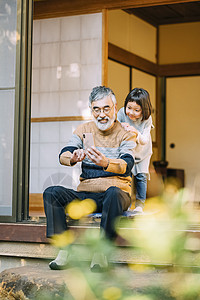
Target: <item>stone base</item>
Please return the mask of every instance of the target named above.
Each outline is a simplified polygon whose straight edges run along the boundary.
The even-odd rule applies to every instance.
[[[48,264],[45,265],[37,264],[34,266],[29,266],[10,269],[3,271],[0,275],[0,299],[18,299],[22,300],[29,299],[45,300],[64,299],[81,299],[85,300],[92,299],[108,299],[102,296],[107,292],[112,293],[114,286],[116,290],[113,292],[121,293],[121,299],[126,296],[143,295],[150,296],[150,294],[156,296],[154,299],[177,299],[173,297],[170,298],[177,286],[180,287],[178,293],[182,293],[180,283],[188,280],[188,282],[196,282],[199,287],[200,278],[200,274],[169,272],[165,269],[159,269],[151,268],[145,269],[129,267],[126,265],[111,265],[110,269],[105,273],[92,273],[89,269],[89,264],[82,265],[80,268],[71,266],[68,270],[54,271],[49,269]],[[93,293],[96,288],[97,293]],[[119,299],[117,298],[108,298],[111,299]]]
[[[62,279],[62,274],[52,272],[48,267],[47,263],[45,267],[38,264],[34,266],[29,266],[10,269],[3,271],[0,275],[1,288],[0,291],[0,299],[42,299],[40,300],[47,299],[62,299],[65,293],[66,287]],[[1,297],[4,296],[5,298]]]

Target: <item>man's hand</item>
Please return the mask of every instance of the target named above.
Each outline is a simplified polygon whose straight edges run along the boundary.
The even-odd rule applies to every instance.
[[[102,167],[104,168],[108,167],[109,161],[109,159],[97,149],[93,146],[92,147],[87,149],[87,152],[86,152],[89,159],[97,165]]]
[[[86,155],[85,151],[82,149],[78,149],[74,151],[70,160],[70,164],[74,164],[78,162],[81,162],[83,159],[84,161],[84,159]]]

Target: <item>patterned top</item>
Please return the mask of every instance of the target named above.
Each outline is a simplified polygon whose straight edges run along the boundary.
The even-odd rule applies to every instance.
[[[119,110],[119,111],[117,115],[117,119],[121,122],[125,122],[132,126],[136,129],[138,130],[138,134],[136,142],[137,142],[137,146],[134,150],[135,160],[135,164],[133,167],[132,172],[134,176],[138,174],[139,173],[144,173],[148,174],[148,178],[150,178],[149,173],[149,168],[150,160],[152,153],[152,148],[151,129],[155,127],[152,124],[152,119],[151,115],[147,120],[141,120],[141,118],[136,121],[132,121],[124,112],[124,107]]]
[[[124,130],[118,121],[115,121],[113,127],[105,132],[98,129],[95,123],[92,121],[80,125],[74,132],[66,147],[61,150],[60,157],[64,152],[65,160],[65,165],[70,166],[70,161],[73,151],[77,149],[84,149],[83,140],[83,133],[93,133],[95,147],[109,159],[109,164],[106,170],[102,167],[95,164],[87,157],[82,161],[82,173],[80,176],[80,183],[77,188],[78,191],[99,192],[105,191],[111,186],[116,186],[126,192],[131,193],[131,170],[134,163],[133,150],[136,146],[136,136]]]

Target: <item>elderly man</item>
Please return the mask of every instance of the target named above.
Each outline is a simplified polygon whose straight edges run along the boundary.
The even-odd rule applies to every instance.
[[[77,188],[77,191],[60,186],[56,186],[48,187],[44,192],[44,206],[47,219],[47,237],[52,237],[53,235],[61,233],[68,229],[66,221],[65,207],[75,199],[83,200],[88,198],[93,199],[96,203],[96,212],[102,212],[101,222],[100,226],[106,237],[113,240],[116,236],[115,225],[116,218],[123,214],[123,211],[127,210],[131,201],[130,195],[131,189],[131,170],[134,164],[133,151],[136,145],[136,136],[128,131],[124,130],[120,124],[116,119],[116,99],[112,90],[104,86],[100,86],[93,88],[89,98],[89,105],[91,109],[94,120],[81,125],[76,129],[66,147],[62,149],[59,157],[61,165],[72,166],[78,162],[82,162],[82,173],[80,176],[80,183]],[[49,265],[51,269],[61,269],[66,267],[68,260],[65,250],[60,250],[56,259],[52,261]],[[93,133],[95,146],[85,149],[83,140],[87,133]],[[99,263],[91,262],[91,269],[96,268],[104,269],[107,265],[107,260],[103,257]]]

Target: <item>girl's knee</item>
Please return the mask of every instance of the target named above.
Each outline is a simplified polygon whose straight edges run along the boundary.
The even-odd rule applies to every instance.
[[[147,175],[143,173],[140,173],[136,175],[136,180],[140,182],[146,182],[147,180]]]

